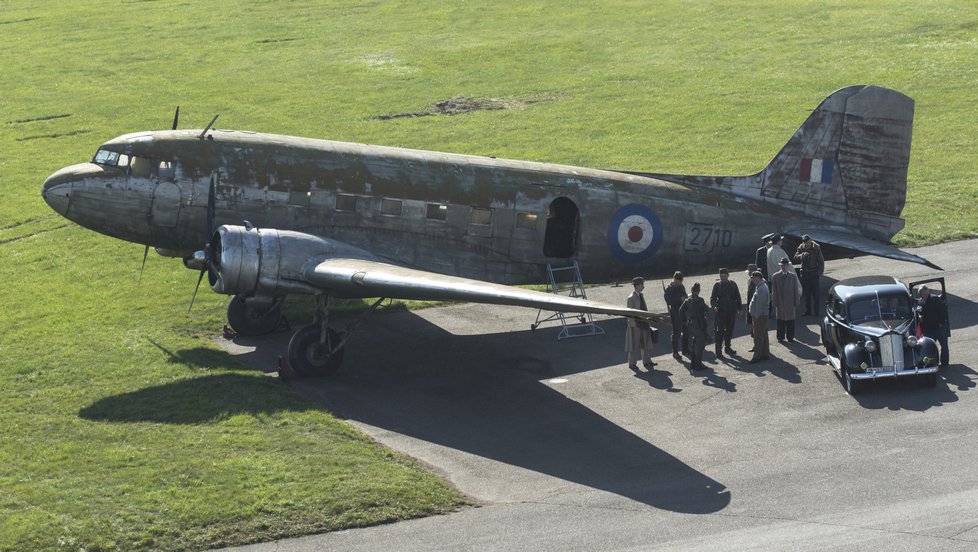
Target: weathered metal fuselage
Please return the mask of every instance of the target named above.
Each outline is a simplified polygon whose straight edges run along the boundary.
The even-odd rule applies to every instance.
[[[675,270],[714,270],[718,267],[742,268],[751,261],[760,236],[803,213],[750,197],[621,172],[236,131],[213,130],[202,140],[198,129],[127,134],[100,146],[98,162],[71,166],[55,173],[44,183],[44,198],[57,212],[85,227],[116,238],[156,247],[174,255],[189,255],[207,242],[207,201],[211,178],[215,179],[215,224],[241,224],[244,219],[259,227],[301,231],[345,242],[407,267],[508,284],[544,282],[547,262],[560,264],[576,258],[587,281],[670,274]]]

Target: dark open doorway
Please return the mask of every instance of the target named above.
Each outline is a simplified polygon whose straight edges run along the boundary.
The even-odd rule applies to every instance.
[[[558,197],[549,205],[544,246],[544,253],[545,257],[566,258],[572,257],[575,253],[577,228],[579,211],[575,203],[567,197]]]

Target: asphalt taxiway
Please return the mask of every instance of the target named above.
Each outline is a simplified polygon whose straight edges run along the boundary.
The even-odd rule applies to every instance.
[[[936,389],[911,381],[877,381],[855,397],[848,395],[824,359],[815,318],[800,318],[795,344],[772,343],[772,360],[758,364],[746,363],[751,342],[739,318],[734,359],[716,359],[708,347],[705,371],[694,373],[670,356],[667,328],[656,350],[656,370],[633,372],[625,364],[623,319],[598,319],[606,335],[557,341],[557,324],[530,330],[535,310],[467,304],[371,316],[350,339],[343,368],[330,380],[296,380],[292,384],[384,445],[416,457],[481,504],[447,515],[236,548],[242,551],[379,550],[745,550],[973,550],[978,548],[978,358],[974,345],[978,336],[978,239],[912,250],[946,269],[942,273],[923,266],[869,257],[827,262],[823,284],[859,275],[886,274],[908,281],[943,275],[947,280],[952,328],[950,366],[941,372]],[[271,371],[289,338],[284,334],[269,339],[225,345],[254,367]],[[589,298],[623,305],[631,286],[588,288]],[[645,283],[651,309],[664,311],[659,281]],[[715,274],[686,277],[687,289],[698,280],[708,298]],[[731,275],[744,292],[747,278],[741,271]]]

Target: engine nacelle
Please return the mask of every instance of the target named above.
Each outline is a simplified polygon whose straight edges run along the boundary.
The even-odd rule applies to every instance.
[[[209,282],[213,291],[224,294],[249,296],[256,295],[282,296],[292,293],[314,294],[323,291],[307,283],[304,277],[307,267],[314,266],[326,258],[340,256],[351,256],[357,258],[375,258],[367,252],[338,241],[299,232],[270,229],[247,228],[242,226],[224,225],[217,229],[211,240]]]

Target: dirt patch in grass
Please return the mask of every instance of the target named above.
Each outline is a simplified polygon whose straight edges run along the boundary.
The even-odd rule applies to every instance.
[[[423,111],[413,112],[407,112],[379,115],[371,118],[377,120],[386,120],[400,118],[410,118],[437,115],[460,115],[485,110],[493,110],[512,109],[546,101],[552,101],[552,98],[536,98],[530,99],[508,98],[477,98],[465,96],[456,96],[436,102]]]

